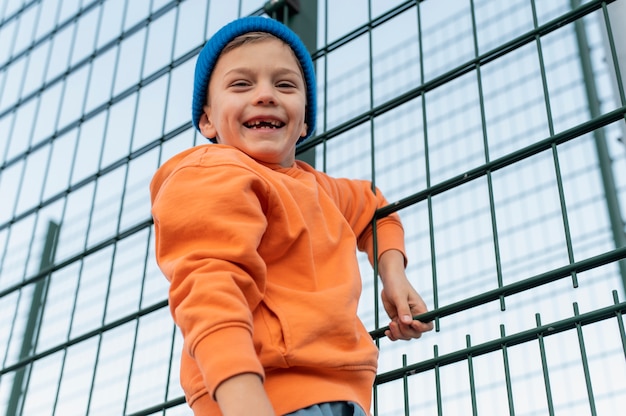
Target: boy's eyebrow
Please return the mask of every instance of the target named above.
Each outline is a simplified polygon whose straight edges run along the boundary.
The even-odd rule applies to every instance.
[[[225,76],[233,74],[241,74],[250,76],[254,74],[254,70],[248,67],[235,67],[225,72]],[[291,74],[296,75],[302,78],[302,74],[298,69],[298,71],[285,67],[280,67],[275,72],[280,75],[287,74]]]

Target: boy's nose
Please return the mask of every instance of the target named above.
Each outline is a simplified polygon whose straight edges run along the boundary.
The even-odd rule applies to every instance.
[[[276,100],[275,93],[273,86],[264,84],[259,84],[257,87],[257,93],[255,99],[257,104],[264,105],[271,104],[275,104]]]

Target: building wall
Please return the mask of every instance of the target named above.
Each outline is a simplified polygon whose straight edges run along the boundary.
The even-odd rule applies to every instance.
[[[620,220],[626,217],[626,150],[622,135],[625,110],[624,94],[613,87],[614,64],[604,38],[612,39],[611,2],[589,1],[578,7],[565,0],[547,2],[530,0],[318,1],[316,61],[319,99],[317,135],[299,150],[314,151],[316,167],[333,175],[372,180],[393,203],[379,215],[397,210],[405,225],[409,262],[407,273],[436,316],[437,330],[411,342],[391,342],[377,335],[388,322],[379,299],[380,286],[367,260],[360,255],[364,287],[359,313],[380,346],[380,366],[374,394],[373,414],[519,415],[572,414],[614,415],[626,404],[626,337],[620,313],[624,312],[624,246],[616,242],[615,209]],[[167,309],[167,283],[154,262],[148,183],[158,166],[177,152],[206,141],[192,129],[189,116],[194,58],[213,32],[236,16],[262,13],[263,1],[0,0],[0,393],[0,412],[7,414],[189,414],[177,379],[181,340]],[[594,71],[587,78],[580,62],[588,57]],[[592,84],[597,92],[595,112],[587,94]],[[607,194],[615,197],[612,223]],[[589,45],[581,50],[581,32]],[[601,157],[603,143],[610,159]],[[607,175],[615,185],[606,189]]]

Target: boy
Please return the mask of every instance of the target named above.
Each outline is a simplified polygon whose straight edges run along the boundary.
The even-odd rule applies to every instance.
[[[170,310],[185,339],[181,365],[181,383],[195,415],[364,415],[369,409],[378,351],[357,315],[357,304],[362,286],[355,252],[358,246],[373,262],[372,219],[377,208],[388,204],[379,192],[373,193],[369,182],[332,178],[295,159],[296,144],[312,135],[315,127],[316,89],[312,59],[298,37],[287,27],[269,18],[249,17],[233,21],[215,34],[200,53],[196,66],[192,112],[193,125],[214,143],[192,148],[170,159],[157,171],[150,186],[155,226],[157,262],[170,283]],[[433,325],[412,320],[412,316],[425,312],[425,304],[406,278],[403,231],[397,214],[377,221],[380,275],[383,283],[382,301],[392,321],[386,335],[392,340],[418,338]]]

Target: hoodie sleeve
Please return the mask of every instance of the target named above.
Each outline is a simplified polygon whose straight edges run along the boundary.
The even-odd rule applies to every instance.
[[[359,250],[366,253],[371,264],[374,264],[374,243],[373,220],[376,210],[389,204],[378,188],[372,189],[372,183],[368,181],[339,178],[333,178],[317,171],[318,180],[334,200],[351,226],[356,236]],[[406,258],[403,227],[398,214],[394,213],[376,221],[377,250],[378,258],[387,250],[396,249],[403,253],[406,266]]]
[[[205,162],[206,152],[198,151],[173,167],[162,168],[155,176],[151,188],[156,239],[156,257],[161,270],[170,282],[169,300],[171,312],[184,337],[186,351],[196,361],[210,395],[214,396],[215,390],[221,382],[237,374],[254,373],[264,377],[263,369],[256,355],[252,337],[252,310],[257,306],[263,295],[266,273],[265,264],[256,250],[266,228],[264,200],[266,185],[257,175],[241,166],[213,166]]]

